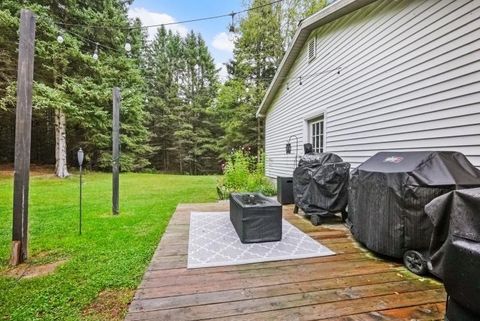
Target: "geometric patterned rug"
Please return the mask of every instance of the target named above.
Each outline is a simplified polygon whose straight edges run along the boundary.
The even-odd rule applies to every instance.
[[[196,268],[244,264],[262,262],[306,258],[332,255],[336,254],[282,218],[282,240],[278,242],[270,242],[245,244],[241,243],[239,238],[230,220],[228,212],[191,212],[190,221],[187,268]]]

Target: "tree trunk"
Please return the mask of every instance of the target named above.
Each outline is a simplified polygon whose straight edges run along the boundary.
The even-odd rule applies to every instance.
[[[261,118],[257,118],[257,155],[258,159],[259,159],[263,152],[263,144],[264,140],[263,131],[262,120]]]
[[[179,163],[180,173],[183,174],[183,156],[181,151],[179,154]]]
[[[56,141],[55,150],[55,156],[56,160],[55,169],[55,173],[57,177],[62,178],[68,177],[69,175],[67,168],[67,158],[66,135],[66,122],[65,113],[59,110],[55,110],[55,137]]]

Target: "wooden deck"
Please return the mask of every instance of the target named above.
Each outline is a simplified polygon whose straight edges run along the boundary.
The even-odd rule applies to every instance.
[[[180,205],[173,216],[131,305],[126,320],[289,320],[443,320],[446,296],[442,284],[429,278],[421,278],[407,272],[401,265],[376,258],[353,241],[348,230],[340,224],[315,227],[303,218],[293,214],[293,207],[284,207],[284,218],[336,252],[335,256],[221,267],[186,270],[190,211],[228,211],[228,204],[212,204]]]

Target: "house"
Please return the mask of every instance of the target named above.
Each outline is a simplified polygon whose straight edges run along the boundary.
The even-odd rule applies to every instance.
[[[335,152],[355,167],[377,152],[385,150],[452,150],[464,153],[475,166],[480,166],[480,0],[338,0],[302,22],[258,110],[257,115],[265,120],[266,176],[273,178],[280,176],[291,176],[295,167],[296,137],[299,141],[299,155],[303,154],[303,143],[311,142],[316,152]],[[292,154],[286,155],[285,146],[290,137],[292,145]]]

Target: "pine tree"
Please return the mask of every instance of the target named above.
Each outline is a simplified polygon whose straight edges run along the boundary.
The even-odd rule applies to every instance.
[[[260,9],[249,11],[248,15],[240,22],[239,35],[235,42],[234,57],[227,68],[232,78],[225,83],[221,90],[218,102],[218,106],[224,115],[230,115],[230,119],[224,117],[222,123],[226,133],[222,141],[224,154],[228,153],[233,149],[242,149],[251,151],[253,154],[262,152],[262,134],[263,130],[261,124],[255,117],[256,110],[260,103],[284,53],[281,32],[280,9],[279,5],[268,5],[269,0],[254,0],[249,7],[261,7]]]
[[[262,7],[258,9],[249,11],[247,16],[240,22],[238,36],[235,42],[234,57],[226,67],[231,78],[221,87],[217,102],[218,109],[220,113],[222,126],[225,132],[221,142],[224,157],[236,149],[241,149],[249,151],[253,154],[260,154],[263,147],[263,127],[260,119],[255,118],[256,111],[262,100],[268,87],[276,72],[279,64],[299,22],[307,16],[321,9],[325,4],[325,0],[287,0],[283,2],[267,5],[272,1],[266,0],[252,0],[249,7]]]
[[[180,96],[184,101],[183,105],[179,110],[179,121],[180,125],[175,134],[180,157],[180,163],[183,171],[185,163],[189,173],[194,174],[203,173],[210,170],[215,167],[216,161],[218,154],[215,133],[218,127],[213,120],[214,115],[211,109],[212,104],[217,93],[218,81],[218,77],[214,62],[202,37],[192,31],[184,38],[184,50],[185,68],[181,77],[180,90]]]
[[[13,26],[9,26],[8,37],[0,38],[0,48],[16,48],[16,32],[20,7],[28,6],[37,15],[37,24],[34,81],[32,153],[32,160],[49,161],[54,158],[44,154],[45,152],[55,154],[56,172],[61,177],[68,175],[66,163],[75,161],[74,151],[81,145],[86,150],[88,163],[91,167],[101,169],[109,168],[111,164],[111,94],[113,86],[119,86],[123,88],[122,115],[122,168],[129,170],[139,169],[149,164],[145,157],[151,150],[146,143],[149,135],[145,125],[148,114],[144,109],[144,81],[140,70],[141,48],[144,34],[138,29],[128,30],[129,23],[125,5],[119,1],[87,1],[79,2],[68,0],[63,2],[43,0],[31,1],[27,4],[9,0],[4,0],[0,5],[1,12]],[[0,91],[4,90],[5,94],[0,100],[1,109],[11,112],[15,107],[15,83],[10,79],[4,81],[0,80]],[[132,56],[128,57],[122,48],[128,36],[133,46]],[[98,61],[93,60],[91,55],[95,48],[95,41],[100,44],[100,57]],[[119,26],[110,28],[90,28],[78,25],[92,25]],[[65,39],[63,43],[56,42],[59,35]],[[16,61],[15,54],[9,53],[10,60]]]
[[[174,134],[178,121],[176,116],[174,110],[181,102],[178,96],[179,91],[178,78],[178,71],[182,69],[179,63],[182,58],[182,53],[181,40],[179,35],[166,30],[165,27],[161,27],[148,51],[145,68],[147,81],[148,109],[151,115],[149,126],[152,135],[150,143],[155,148],[150,158],[152,165],[156,168],[165,171],[173,170],[174,168],[171,163],[175,161],[176,155],[172,150],[174,143]]]
[[[161,27],[148,51],[146,62],[148,95],[148,104],[151,115],[150,129],[153,134],[151,142],[156,148],[151,157],[152,162],[155,167],[162,170],[194,174],[201,174],[219,170],[216,166],[219,152],[216,139],[220,136],[220,127],[216,118],[216,113],[212,106],[217,93],[218,83],[218,74],[213,59],[203,38],[192,31],[184,38]]]

